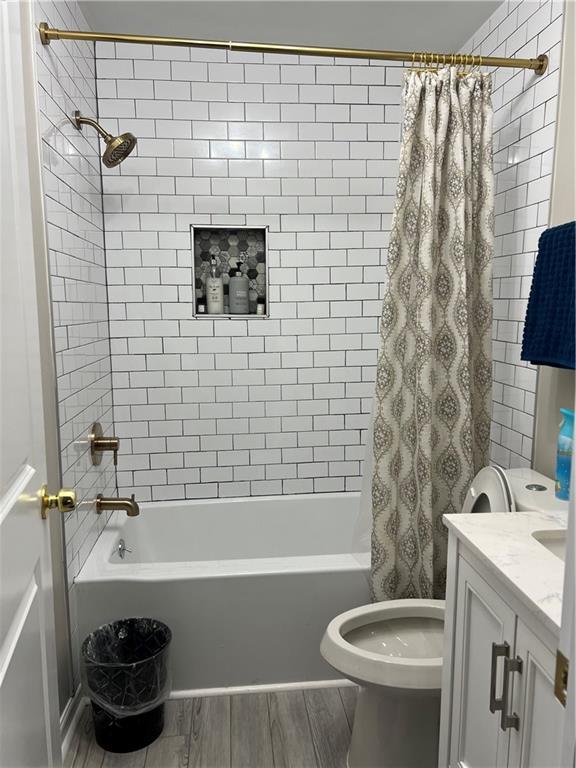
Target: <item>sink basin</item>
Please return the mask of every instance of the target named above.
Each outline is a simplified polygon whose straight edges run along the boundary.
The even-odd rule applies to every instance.
[[[540,544],[561,560],[565,562],[566,550],[566,530],[551,530],[547,531],[543,531],[535,531],[532,535]]]

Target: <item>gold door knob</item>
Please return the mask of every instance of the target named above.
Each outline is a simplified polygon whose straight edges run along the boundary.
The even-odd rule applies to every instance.
[[[41,507],[41,515],[42,519],[47,519],[49,509],[58,509],[60,512],[65,513],[73,511],[76,506],[76,495],[75,491],[67,489],[60,489],[57,494],[53,495],[49,494],[45,484],[40,491]]]

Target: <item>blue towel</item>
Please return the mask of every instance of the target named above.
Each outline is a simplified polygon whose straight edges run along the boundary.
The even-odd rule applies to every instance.
[[[576,222],[571,222],[544,231],[540,237],[537,257],[534,270],[524,327],[521,359],[529,361],[534,364],[574,369],[576,365],[575,321]]]

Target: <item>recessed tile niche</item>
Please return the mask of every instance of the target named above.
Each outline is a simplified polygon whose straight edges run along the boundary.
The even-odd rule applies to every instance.
[[[192,226],[191,230],[194,256],[193,261],[193,284],[195,288],[194,317],[198,318],[207,317],[214,319],[219,317],[232,318],[248,317],[263,318],[268,317],[268,292],[267,227],[230,227]],[[230,308],[229,294],[231,277],[235,275],[239,268],[248,281],[248,313],[234,313]],[[211,267],[214,260],[217,271],[222,277],[224,296],[224,310],[220,313],[208,313],[206,282],[211,273]]]

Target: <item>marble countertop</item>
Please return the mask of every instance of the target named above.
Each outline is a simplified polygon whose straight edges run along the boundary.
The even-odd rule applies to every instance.
[[[560,631],[564,572],[564,562],[534,538],[532,534],[539,531],[565,530],[567,526],[567,510],[549,511],[526,511],[507,513],[465,514],[445,515],[443,519],[450,532],[466,545],[525,606],[540,621],[557,637]]]

